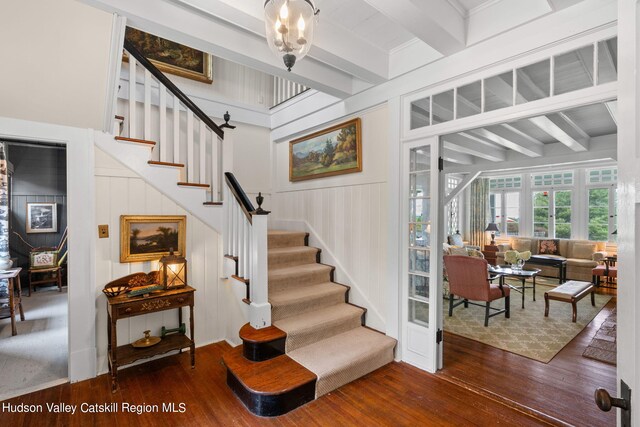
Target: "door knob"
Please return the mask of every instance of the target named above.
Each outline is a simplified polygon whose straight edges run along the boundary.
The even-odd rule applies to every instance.
[[[597,405],[601,410],[606,412],[610,411],[612,407],[618,407],[624,410],[628,410],[628,403],[625,399],[619,398],[611,397],[607,390],[601,388],[596,389],[594,397]]]

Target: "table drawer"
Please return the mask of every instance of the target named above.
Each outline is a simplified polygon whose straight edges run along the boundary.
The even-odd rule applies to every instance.
[[[122,305],[117,308],[117,312],[118,318],[122,318],[137,315],[159,311],[176,308],[189,305],[193,303],[193,293],[188,294],[183,294],[151,298],[146,298],[130,302]]]

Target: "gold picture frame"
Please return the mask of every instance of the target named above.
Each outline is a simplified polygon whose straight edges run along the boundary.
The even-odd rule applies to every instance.
[[[361,118],[356,118],[345,122],[341,123],[306,136],[290,141],[289,152],[289,180],[293,182],[357,172],[362,172]]]
[[[126,27],[125,38],[129,41],[152,63],[162,72],[173,74],[182,77],[210,84],[213,82],[212,67],[212,55],[201,51],[130,27]],[[128,56],[125,51],[122,61],[129,62]]]
[[[120,215],[120,262],[124,263],[157,260],[164,256],[169,255],[171,248],[176,255],[185,256],[186,246],[186,215]]]

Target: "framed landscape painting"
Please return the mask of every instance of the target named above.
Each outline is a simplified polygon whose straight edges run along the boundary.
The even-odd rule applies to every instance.
[[[120,240],[121,244],[120,263],[154,260],[159,260],[162,256],[168,255],[172,249],[175,255],[185,256],[186,240],[186,216],[182,215],[171,216],[165,215],[121,215],[120,220]]]
[[[358,172],[362,172],[361,121],[360,117],[346,122],[342,123],[304,137],[290,141],[289,154],[289,178],[291,182]]]
[[[126,27],[125,38],[129,41],[148,59],[157,67],[160,71],[207,83],[212,83],[212,56],[196,49],[191,48],[133,28]],[[128,55],[124,55],[123,60],[128,61]]]

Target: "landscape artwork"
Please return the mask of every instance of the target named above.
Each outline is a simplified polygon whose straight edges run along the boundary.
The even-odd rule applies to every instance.
[[[53,233],[57,232],[57,203],[27,203],[26,233]]]
[[[157,67],[160,71],[207,83],[212,83],[212,66],[211,55],[195,49],[162,38],[133,28],[126,27],[125,38],[129,41],[148,59]],[[123,60],[128,61],[128,56],[125,55]]]
[[[361,123],[361,119],[357,118],[352,120],[295,140],[290,142],[289,159],[289,178],[292,182],[337,175],[358,172],[362,172]]]
[[[175,255],[184,256],[186,233],[185,235],[186,216],[144,216],[122,215],[121,220],[121,262],[135,262],[160,259],[163,255],[168,255],[172,249]]]

